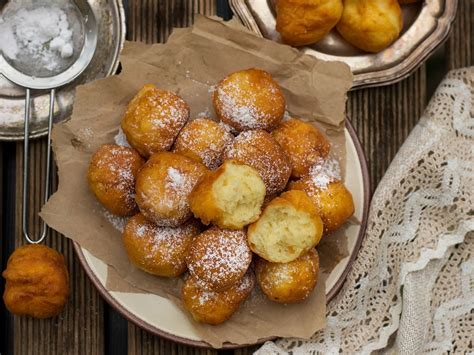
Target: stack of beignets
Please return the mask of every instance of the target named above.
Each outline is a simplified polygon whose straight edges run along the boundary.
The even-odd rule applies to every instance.
[[[293,46],[302,46],[316,43],[329,33],[335,27],[340,35],[350,44],[367,52],[378,52],[386,48],[394,42],[399,36],[403,27],[403,19],[400,4],[406,4],[413,3],[420,0],[283,0],[279,0],[276,5],[276,29],[280,34],[283,42]]]
[[[312,125],[296,118],[283,121],[285,102],[280,88],[269,73],[258,69],[248,69],[230,74],[217,85],[212,99],[219,122],[206,118],[199,118],[188,122],[189,109],[185,101],[174,93],[147,84],[129,104],[121,125],[132,148],[110,145],[101,146],[91,159],[88,178],[92,192],[111,213],[122,216],[130,216],[123,233],[124,246],[131,262],[144,271],[160,277],[176,277],[188,271],[181,293],[184,306],[196,321],[212,324],[219,324],[230,318],[251,293],[255,280],[251,265],[253,253],[257,254],[255,268],[257,283],[270,300],[282,303],[297,302],[306,299],[318,281],[319,259],[315,248],[322,236],[339,228],[353,213],[352,197],[339,178],[323,186],[318,182],[328,180],[324,169],[315,169],[330,161],[330,143],[322,133]],[[290,177],[301,179],[289,183]]]

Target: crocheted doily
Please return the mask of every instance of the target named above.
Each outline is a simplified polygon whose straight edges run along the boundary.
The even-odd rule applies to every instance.
[[[368,353],[380,349],[390,352],[413,354],[468,353],[473,351],[472,336],[474,332],[474,233],[470,233],[474,228],[474,67],[450,72],[439,87],[420,121],[401,148],[378,187],[373,197],[365,239],[346,281],[338,295],[327,307],[327,328],[316,333],[310,340],[280,339],[276,343],[268,342],[256,353],[260,355],[273,354],[309,354]]]

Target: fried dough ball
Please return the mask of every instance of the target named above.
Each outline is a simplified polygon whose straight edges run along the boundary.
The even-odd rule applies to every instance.
[[[296,190],[302,190],[310,197],[323,221],[325,234],[330,233],[340,228],[354,213],[354,204],[352,195],[340,180],[333,180],[326,183],[323,178],[323,183],[319,182],[318,176],[313,175],[309,175],[295,182],[290,183],[289,189]]]
[[[136,185],[136,201],[142,214],[148,219],[158,225],[163,226],[175,227],[183,223],[192,216],[189,204],[188,198],[195,185],[206,175],[208,171],[205,166],[189,158],[176,153],[166,152],[160,152],[154,154],[142,168],[137,176]]]
[[[173,151],[193,159],[203,164],[212,171],[222,164],[222,154],[226,146],[231,143],[234,137],[223,124],[214,121],[207,118],[198,118],[188,123],[182,130],[176,139]]]
[[[287,263],[272,263],[260,258],[256,261],[255,271],[258,284],[265,295],[271,300],[280,303],[292,303],[301,301],[307,298],[316,285],[318,279],[319,263],[319,259],[317,251],[313,248],[308,252],[291,262]]]
[[[202,282],[202,287],[206,289],[217,291],[221,291],[229,288],[242,278],[247,271],[252,259],[252,254],[248,246],[245,232],[241,230],[225,230],[214,226],[200,234],[194,239],[191,245],[187,259],[188,268],[191,275],[196,279]]]
[[[200,183],[196,185],[189,198],[191,209],[195,217],[200,219],[203,223],[207,225],[211,222],[224,229],[240,229],[258,219],[266,193],[265,185],[257,170],[251,167],[233,160],[228,160],[216,170],[207,175]]]
[[[403,21],[401,9],[397,0],[344,0],[344,8],[342,16],[336,27],[338,31],[346,41],[363,50],[369,52],[379,52],[389,46],[398,38],[403,27]]]
[[[221,292],[212,291],[203,289],[198,281],[192,277],[188,277],[185,281],[182,290],[182,298],[184,306],[191,314],[195,321],[215,325],[222,323],[228,319],[238,310],[240,306],[249,296],[254,286],[254,275],[249,271],[243,278],[226,290]]]
[[[240,133],[234,140],[232,144],[227,147],[224,152],[224,159],[233,159],[250,166],[257,170],[265,183],[267,195],[275,194],[284,190],[291,174],[291,167],[290,162],[283,150],[270,134],[262,130],[253,130]]]
[[[323,230],[323,224],[312,202],[304,192],[293,190],[284,193],[270,202],[263,212],[259,220],[248,227],[248,240],[250,249],[264,259],[271,262],[284,263],[291,262],[317,245],[321,238]]]
[[[272,132],[273,137],[280,145],[290,160],[292,165],[292,176],[297,178],[308,173],[309,170],[315,163],[323,161],[327,158],[330,150],[330,144],[325,135],[312,125],[299,119],[292,118],[282,123],[283,124]]]
[[[139,268],[151,274],[159,276],[170,277],[178,276],[187,270],[186,258],[193,239],[200,231],[199,223],[195,220],[191,220],[177,227],[160,227],[145,219],[143,215],[139,213],[129,219],[124,229],[123,240],[129,259]]]
[[[15,250],[11,255],[7,263],[7,268],[2,274],[6,281],[3,298],[6,308],[12,313],[18,315],[25,315],[37,318],[46,318],[58,315],[63,309],[67,301],[69,294],[69,278],[68,273],[63,256],[55,250],[43,245],[35,244],[23,246]]]
[[[240,132],[246,130],[258,129],[271,130],[278,126],[283,118],[285,110],[285,100],[278,83],[276,83],[268,72],[261,70],[252,68],[246,70],[238,71],[231,74],[226,77],[218,84],[213,97],[214,108],[219,119]]]
[[[174,93],[168,91],[162,90],[151,84],[146,84],[131,101],[128,106],[121,123],[122,129],[129,143],[133,147],[143,156],[147,158],[154,153],[167,150],[171,148],[177,135],[186,123],[189,117],[190,110],[186,102],[180,97]]]
[[[293,46],[301,46],[311,44],[320,40],[327,35],[340,19],[343,11],[343,7],[342,0],[278,0],[276,7],[276,29],[281,35],[284,42]]]
[[[137,212],[137,205],[135,201],[135,181],[139,170],[144,163],[144,161],[141,157],[134,149],[117,145],[103,144],[93,155],[90,162],[87,176],[90,189],[101,203],[112,213],[119,216],[130,216]]]

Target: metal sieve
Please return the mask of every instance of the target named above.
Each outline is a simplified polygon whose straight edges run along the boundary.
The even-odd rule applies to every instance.
[[[46,172],[44,195],[44,203],[46,203],[49,197],[49,192],[51,157],[51,134],[53,119],[56,89],[69,83],[79,76],[88,66],[95,53],[97,42],[98,25],[94,13],[87,0],[74,0],[66,13],[68,17],[73,16],[75,21],[81,24],[82,47],[77,50],[73,55],[73,60],[70,65],[48,75],[41,74],[37,76],[34,71],[15,65],[15,61],[9,60],[0,55],[0,73],[10,81],[26,89],[25,102],[24,129],[23,181],[22,194],[22,229],[24,237],[29,243],[36,244],[43,241],[47,232],[47,226],[43,220],[41,232],[39,238],[31,238],[28,231],[28,220],[27,216],[28,204],[28,174],[29,130],[31,95],[31,90],[49,90],[48,142],[47,149]],[[39,67],[38,73],[42,72]]]

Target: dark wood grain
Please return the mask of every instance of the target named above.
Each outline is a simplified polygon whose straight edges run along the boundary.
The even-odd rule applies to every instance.
[[[13,327],[14,337],[13,346],[14,354],[102,354],[104,349],[103,324],[103,303],[76,259],[71,242],[54,231],[49,231],[45,244],[50,246],[62,253],[65,258],[70,277],[71,296],[65,309],[58,317],[42,320],[23,317],[14,317]],[[31,142],[30,148],[29,181],[30,196],[29,217],[30,232],[36,235],[40,233],[40,221],[37,213],[42,203],[43,185],[45,178],[46,140],[42,139]],[[15,193],[17,202],[15,209],[16,213],[15,246],[26,244],[22,238],[21,221],[21,191],[23,159],[23,146],[19,143],[16,148],[16,186]],[[57,176],[53,173],[52,186],[54,190],[57,185]]]
[[[420,117],[426,104],[426,79],[425,66],[422,66],[408,78],[396,84],[383,87],[358,90],[349,93],[347,105],[347,115],[357,132],[368,161],[372,193],[385,172],[396,153]]]
[[[449,70],[474,65],[474,26],[473,22],[474,18],[474,1],[470,0],[460,0],[456,19],[454,23],[452,31],[446,43],[447,69]]]
[[[474,38],[472,20],[474,16],[474,3],[470,0],[460,0],[459,11],[451,33],[445,45],[438,53],[438,60],[433,64],[433,59],[418,69],[408,78],[397,84],[385,87],[360,90],[348,94],[347,113],[357,132],[368,158],[372,189],[376,187],[399,148],[421,116],[432,91],[426,88],[442,77],[447,70],[474,64]],[[50,232],[46,244],[52,246],[64,254],[71,277],[71,298],[64,312],[57,318],[49,320],[36,320],[25,318],[13,318],[13,329],[8,327],[10,315],[2,314],[3,338],[4,342],[12,341],[11,347],[2,344],[2,350],[8,353],[12,348],[14,354],[100,354],[104,353],[105,334],[112,344],[117,331],[104,324],[104,305],[84,273],[76,259],[69,241],[54,232]],[[129,0],[127,39],[150,43],[166,41],[173,27],[185,27],[192,24],[195,13],[210,15],[217,14],[217,4],[226,0]],[[6,256],[14,246],[22,245],[20,207],[21,195],[22,145],[1,144],[0,149],[4,170],[0,178],[2,188],[0,192],[1,229],[8,242],[2,242],[2,257]],[[203,350],[180,345],[152,335],[129,323],[128,328],[128,354],[216,354],[215,350]],[[44,167],[46,141],[42,139],[32,143],[30,152],[31,168],[29,173],[31,194],[30,219],[31,230],[39,233],[37,212],[41,203],[42,184],[45,176]],[[221,352],[242,355],[251,354],[257,347]],[[221,7],[220,14],[229,13]],[[54,175],[53,190],[57,183]],[[11,156],[4,157],[7,151]]]

